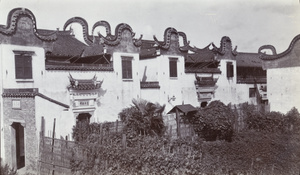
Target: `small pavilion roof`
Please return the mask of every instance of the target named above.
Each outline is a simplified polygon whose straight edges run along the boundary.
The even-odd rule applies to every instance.
[[[183,105],[177,105],[170,110],[167,114],[176,113],[176,109],[180,110],[178,111],[183,113],[186,114],[188,114],[186,113],[197,111],[197,108],[196,108],[190,104],[185,104]]]

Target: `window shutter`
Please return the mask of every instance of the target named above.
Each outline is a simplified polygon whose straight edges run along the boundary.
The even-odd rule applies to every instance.
[[[122,77],[123,79],[126,78],[126,60],[122,60]]]
[[[256,95],[256,88],[249,88],[249,97],[255,97]]]
[[[24,60],[23,60],[21,55],[15,55],[15,74],[17,79],[23,78],[24,72],[24,66],[23,68],[24,62],[23,64]]]
[[[230,61],[230,63],[227,63],[227,77],[233,77],[233,65]]]
[[[177,61],[175,60],[170,60],[169,65],[170,63],[169,69],[170,67],[170,77],[177,77]]]
[[[129,59],[124,58],[123,60],[122,58],[122,78],[125,79],[132,79],[132,62],[131,58]]]
[[[29,56],[15,55],[15,71],[16,79],[31,79],[32,77],[32,60],[31,56]]]
[[[26,78],[31,79],[32,77],[32,58],[29,56],[24,56],[24,78]]]

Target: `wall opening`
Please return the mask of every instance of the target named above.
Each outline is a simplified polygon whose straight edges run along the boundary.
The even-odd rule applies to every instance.
[[[11,145],[12,149],[12,165],[18,169],[25,167],[25,153],[24,144],[24,127],[19,123],[15,122],[11,125],[12,129],[12,133],[11,137],[12,143]]]
[[[202,102],[201,105],[202,108],[206,107],[208,103],[205,101],[206,102]]]
[[[76,123],[77,125],[81,125],[85,123],[85,124],[89,124],[90,122],[91,114],[87,113],[81,113],[77,116],[76,121]]]

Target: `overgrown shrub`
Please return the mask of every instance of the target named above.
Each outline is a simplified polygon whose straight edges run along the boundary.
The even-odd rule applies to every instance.
[[[278,126],[284,126],[286,132],[270,132],[275,128],[265,130],[249,129],[236,133],[231,137],[232,141],[217,140],[213,142],[208,142],[198,137],[190,137],[173,140],[165,136],[137,135],[134,137],[128,137],[124,140],[123,133],[98,133],[98,125],[92,124],[88,128],[97,128],[88,130],[90,134],[85,141],[81,141],[77,143],[73,150],[73,159],[71,163],[72,170],[80,174],[200,174],[280,174],[287,175],[300,173],[300,136],[297,128],[299,128],[299,112],[294,108],[286,114],[284,123],[290,123],[282,125],[278,124]],[[265,117],[268,123],[272,117],[276,120],[281,117],[278,113],[270,113],[260,117]],[[229,109],[220,104],[216,103],[215,105],[225,113]],[[228,121],[219,116],[219,121]],[[220,115],[221,111],[215,113]],[[256,113],[252,111],[253,116]]]
[[[271,112],[263,113],[259,112],[254,109],[254,105],[243,104],[242,111],[243,114],[245,114],[245,118],[247,127],[247,129],[259,131],[264,132],[276,132],[285,133],[298,132],[299,130],[300,119],[300,115],[297,109],[293,108],[285,115],[279,112]]]
[[[101,144],[98,142],[80,145],[80,147],[75,153],[77,156],[72,165],[73,169],[81,174],[200,174],[198,173],[207,174],[299,174],[300,159],[299,138],[291,137],[287,134],[283,135],[274,135],[262,134],[256,131],[241,132],[240,134],[234,137],[232,142],[228,142],[220,140],[213,142],[207,142],[197,138],[193,139],[185,138],[172,140],[168,138],[155,136],[138,136],[127,140],[127,148],[123,149],[121,143],[122,136],[112,137],[111,141],[104,142]]]
[[[198,112],[193,115],[190,115],[187,119],[194,127],[195,132],[206,140],[209,141],[222,140],[231,141],[231,138],[233,134],[233,130],[234,114],[230,108],[219,101],[212,101],[208,106],[203,109],[199,109]]]
[[[2,159],[0,157],[0,175],[16,175],[18,174],[16,169],[12,168],[7,164],[3,165],[2,163]]]
[[[83,121],[77,124],[78,125],[73,126],[72,130],[73,130],[72,134],[72,138],[77,142],[84,142],[88,140],[93,141],[94,137],[97,137],[104,133],[108,133],[109,128],[112,124],[112,122],[106,122],[101,124],[99,123],[91,123],[90,125],[89,121]],[[101,131],[102,129],[102,133]]]

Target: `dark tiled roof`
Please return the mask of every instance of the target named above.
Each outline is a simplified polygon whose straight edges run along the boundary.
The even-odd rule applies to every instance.
[[[246,53],[238,52],[237,56],[236,57],[237,63],[237,67],[262,67],[262,61],[259,57],[259,54],[257,53]]]
[[[50,35],[54,33],[55,32],[57,31],[55,30],[41,29],[37,29],[37,32],[42,35],[46,35],[44,36],[49,35]]]
[[[159,82],[140,82],[140,85],[141,89],[152,88],[158,88],[159,90],[160,87]]]
[[[142,40],[142,42],[141,49],[145,49],[154,48],[155,46],[155,41],[151,40]]]
[[[156,52],[156,48],[150,48],[148,49],[141,49],[140,52],[140,59],[151,58],[153,58],[157,56]]]
[[[100,45],[96,44],[91,46],[86,46],[82,54],[82,57],[85,57],[98,55],[102,55],[104,54],[103,50],[104,52],[103,46],[99,44]]]
[[[267,78],[265,77],[245,77],[247,78],[239,76],[237,78],[237,83],[242,84],[249,84],[260,83],[264,84],[267,83]]]
[[[185,61],[187,63],[193,63],[206,62],[210,62],[214,60],[214,55],[212,51],[205,51],[201,53],[198,53],[188,54]]]
[[[142,43],[140,51],[140,59],[153,58],[157,56],[156,52],[157,48],[157,46],[156,46],[154,41],[148,40],[142,40]]]
[[[51,55],[62,56],[78,56],[82,54],[86,47],[86,45],[80,41],[76,39],[74,35],[73,34],[72,36],[70,31],[67,32],[65,31],[59,31],[57,34],[57,40],[55,41],[53,45],[53,49]]]
[[[180,113],[181,112],[187,114],[189,112],[197,111],[197,109],[191,105],[190,104],[187,104],[183,105],[177,105],[168,112],[167,114],[174,113],[176,113],[176,109],[178,109]]]
[[[95,84],[97,85],[90,83],[84,83],[85,84],[83,84],[83,83],[79,84],[76,86],[69,87],[76,90],[89,90],[98,89],[102,86],[99,84]]]
[[[35,98],[33,97],[38,96],[51,102],[64,107],[67,108],[69,108],[69,105],[67,105],[51,98],[41,93],[39,93],[37,88],[28,88],[24,89],[3,89],[3,93],[2,96],[8,98]]]
[[[185,73],[221,73],[220,69],[218,68],[200,68],[200,69],[196,67],[186,67],[185,69]]]
[[[36,88],[26,88],[24,89],[3,89],[3,93],[2,96],[5,97],[9,97],[26,98],[31,98],[36,97],[34,96],[38,93],[38,89]]]
[[[113,65],[111,64],[89,64],[91,65],[84,64],[80,64],[56,63],[46,63],[46,70],[71,70],[78,71],[76,70],[83,71],[113,71]]]

